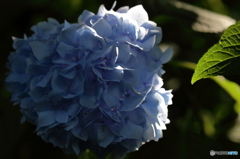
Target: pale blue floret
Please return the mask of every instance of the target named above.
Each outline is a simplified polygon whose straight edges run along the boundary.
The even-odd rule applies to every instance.
[[[123,157],[126,153],[137,150],[143,144],[151,140],[157,140],[162,137],[162,130],[166,129],[165,124],[170,123],[167,117],[168,111],[167,106],[172,104],[172,96],[171,91],[165,91],[161,77],[164,72],[162,65],[170,60],[172,53],[172,47],[163,52],[158,46],[162,38],[162,31],[155,23],[149,20],[147,13],[140,4],[132,8],[122,7],[116,11],[108,10],[102,5],[96,15],[86,10],[78,17],[78,23],[71,24],[66,21],[62,24],[58,23],[55,19],[49,18],[47,22],[41,22],[32,27],[33,35],[22,39],[14,38],[13,46],[16,51],[9,55],[7,67],[10,71],[6,80],[7,89],[12,93],[12,101],[20,106],[23,117],[22,121],[26,120],[36,125],[36,133],[41,136],[43,140],[61,148],[66,152],[79,154],[88,148],[96,153],[99,158],[104,158],[107,154],[112,152],[115,157]]]

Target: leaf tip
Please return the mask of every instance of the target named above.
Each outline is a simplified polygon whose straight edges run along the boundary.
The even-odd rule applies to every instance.
[[[196,82],[202,78],[196,77],[196,75],[195,71],[192,77],[191,82],[192,85]]]

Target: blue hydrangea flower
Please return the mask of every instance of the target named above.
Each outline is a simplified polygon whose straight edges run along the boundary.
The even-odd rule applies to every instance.
[[[86,149],[92,150],[101,158],[112,152],[115,158],[125,156],[126,153],[137,150],[141,145],[151,140],[157,140],[162,137],[162,130],[166,129],[165,124],[170,123],[167,117],[168,111],[167,106],[173,103],[171,91],[164,90],[161,77],[164,72],[161,65],[169,61],[172,55],[171,47],[164,52],[157,47],[162,37],[161,28],[148,19],[148,15],[141,5],[132,8],[122,7],[116,11],[108,10],[102,5],[97,14],[85,10],[78,18],[78,23],[71,24],[66,21],[62,24],[53,19],[49,18],[47,22],[41,22],[31,28],[33,35],[22,39],[14,38],[13,46],[15,51],[9,55],[7,67],[10,71],[6,79],[7,88],[12,94],[12,101],[20,106],[20,110],[23,115],[22,121],[26,120],[36,125],[36,132],[43,140],[61,148],[68,153],[74,153],[78,155]]]

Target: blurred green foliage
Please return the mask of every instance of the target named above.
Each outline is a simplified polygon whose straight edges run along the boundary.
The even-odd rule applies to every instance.
[[[221,151],[238,151],[240,154],[240,125],[239,112],[237,113],[234,99],[214,81],[209,79],[202,80],[191,86],[191,78],[194,71],[175,64],[174,61],[186,61],[197,63],[201,56],[214,44],[219,40],[221,34],[209,31],[197,31],[192,28],[193,24],[198,20],[199,15],[191,11],[169,6],[168,0],[133,0],[129,1],[118,1],[116,8],[126,5],[131,7],[138,4],[142,4],[149,14],[150,19],[156,22],[163,29],[163,39],[160,46],[163,49],[170,45],[174,47],[174,56],[171,62],[164,66],[166,73],[163,77],[165,84],[164,88],[173,89],[173,105],[169,106],[169,118],[171,122],[163,133],[164,137],[157,142],[151,141],[140,148],[139,151],[133,152],[128,155],[128,159],[144,159],[149,158],[153,159],[166,158],[174,159],[177,158],[187,159],[198,158],[213,158],[210,155],[210,150]],[[23,37],[23,34],[31,35],[30,27],[40,21],[44,21],[49,17],[53,17],[62,23],[65,19],[71,23],[76,22],[78,17],[84,9],[89,10],[96,13],[100,4],[105,4],[106,8],[110,9],[114,1],[104,0],[9,0],[2,0],[0,3],[0,15],[1,23],[0,28],[1,36],[0,40],[1,46],[1,51],[0,66],[1,70],[0,79],[0,117],[1,121],[0,138],[0,159],[48,159],[52,158],[65,159],[75,159],[76,155],[66,155],[58,148],[53,147],[52,144],[43,142],[34,132],[35,127],[28,123],[20,124],[21,115],[17,106],[12,106],[10,99],[10,95],[5,89],[5,85],[4,80],[6,76],[7,69],[5,67],[9,53],[13,50],[11,36]],[[224,14],[237,20],[240,19],[240,3],[236,0],[181,0],[195,7],[200,7],[218,13]],[[239,76],[226,76],[226,78],[240,84]],[[91,153],[85,152],[89,159],[93,158]],[[233,156],[220,156],[223,158],[229,158]]]

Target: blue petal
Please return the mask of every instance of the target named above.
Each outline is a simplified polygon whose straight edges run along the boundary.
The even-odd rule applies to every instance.
[[[53,90],[58,93],[65,92],[63,91],[67,90],[67,83],[66,83],[64,78],[60,75],[59,74],[59,73],[56,69],[53,74],[52,81],[51,80],[52,88]]]
[[[76,34],[76,30],[73,26],[73,28],[71,27],[62,31],[61,32],[58,38],[58,41],[61,42],[62,42],[70,46],[75,46],[77,44],[78,40]]]
[[[38,127],[48,126],[54,123],[55,121],[55,111],[53,110],[49,111],[46,111],[38,112]]]
[[[160,94],[155,91],[151,91],[153,92],[150,92],[147,96],[145,100],[142,104],[142,106],[146,113],[151,117],[156,117],[160,114],[163,113],[162,110],[165,106],[165,102],[163,98]]]
[[[68,115],[71,116],[75,116],[81,109],[81,107],[79,103],[78,102],[74,102],[70,104],[67,110]]]
[[[62,98],[67,99],[71,99],[77,96],[77,94],[74,94],[68,93],[62,96],[64,97]]]
[[[131,111],[139,106],[144,100],[144,96],[140,95],[136,96],[131,96],[127,98],[124,99],[123,102],[121,109],[121,111]]]
[[[67,123],[68,121],[68,115],[66,111],[62,110],[57,110],[55,116],[55,120],[60,123]]]
[[[103,125],[99,126],[99,127],[97,131],[97,135],[98,141],[100,141],[107,137],[110,133],[111,135],[111,133],[108,127],[104,125]]]
[[[76,137],[80,139],[82,138],[81,135],[81,133],[82,127],[81,127],[78,125],[76,126],[75,127],[71,129],[71,133]],[[78,123],[79,123],[79,122],[78,121]]]
[[[131,40],[132,41],[136,40],[137,38],[138,33],[137,30],[138,28],[138,24],[134,21],[129,19],[125,19],[122,24],[123,25],[123,29],[126,35],[127,34]]]
[[[106,148],[113,140],[114,138],[115,137],[107,126],[103,126],[99,127],[99,128],[97,132],[98,142],[99,146]]]
[[[73,61],[70,65],[65,68],[61,70],[60,74],[66,78],[71,79],[73,79],[77,73],[77,69],[75,68],[77,65],[78,64],[74,62]]]
[[[118,48],[119,52],[117,61],[120,63],[124,63],[123,64],[127,63],[127,62],[130,58],[130,54],[131,50],[130,52],[130,46],[126,44],[124,45],[122,45],[118,46]]]
[[[110,37],[112,34],[112,29],[110,25],[103,19],[99,19],[92,27],[98,34],[99,35],[103,37]]]
[[[75,140],[72,144],[72,148],[77,155],[79,155],[81,151],[80,150],[79,143],[76,141]]]
[[[96,97],[93,95],[89,95],[83,94],[80,99],[80,104],[85,107],[88,108],[95,108],[96,107],[95,103],[96,101]]]
[[[98,45],[102,42],[98,39],[100,38],[98,37],[91,32],[85,31],[81,36],[79,42],[80,46],[81,46],[87,49],[92,50],[96,49],[100,49],[100,45]]]
[[[39,101],[51,91],[51,89],[49,88],[35,87],[33,90],[29,91],[29,95],[31,96],[34,101],[34,102],[38,102]]]
[[[108,121],[108,123],[107,123],[112,133],[118,136],[121,136],[121,131],[123,128],[125,126],[116,122]],[[114,141],[116,139],[115,137]]]
[[[34,107],[34,103],[35,104],[32,99],[33,98],[27,97],[23,99],[22,100],[20,106],[21,108],[26,109],[32,109],[33,111]]]
[[[80,124],[84,127],[86,127],[92,123],[96,120],[100,119],[102,116],[102,115],[98,109],[85,109],[87,108],[83,109],[79,112],[78,116],[79,114],[78,118],[79,116],[79,121],[81,121]]]
[[[50,56],[51,52],[50,54],[51,45],[52,47],[52,42],[47,40],[44,40],[40,41],[33,41],[28,44],[31,46],[33,53],[35,56],[39,61],[43,61],[46,57]]]
[[[82,14],[78,17],[78,23],[80,24],[87,21],[88,19],[95,15],[95,14],[89,11],[85,10],[84,10]]]
[[[38,38],[44,39],[48,39],[49,37],[49,35],[54,34],[56,31],[56,26],[52,24],[45,22],[39,22],[38,24],[32,27],[31,26],[31,30],[33,30],[36,34],[35,36]]]
[[[59,55],[57,55],[53,57],[52,62],[58,64],[68,64],[68,65],[72,63],[72,59],[68,57],[67,58],[63,58]],[[65,54],[64,55],[65,57]]]
[[[73,54],[76,49],[74,49],[76,48],[68,44],[61,42],[60,42],[56,50],[62,58],[66,58],[68,56],[66,55]]]
[[[168,62],[172,57],[173,53],[173,49],[174,48],[170,47],[162,54],[161,58],[161,62],[164,64]]]
[[[108,136],[99,142],[99,146],[106,148],[113,140],[115,136],[113,134],[109,134]]]
[[[75,117],[71,120],[70,120],[64,128],[64,130],[68,131],[74,128],[78,123],[79,122],[78,117]]]
[[[119,101],[121,97],[124,92],[123,89],[124,89],[120,84],[118,85],[114,83],[110,83],[112,84],[109,84],[107,91],[103,94],[103,98],[106,103],[108,107],[114,107],[119,106]]]
[[[104,70],[102,73],[103,79],[106,79],[108,81],[118,81],[118,82],[122,80],[123,76],[123,70],[117,69],[113,69],[115,70]]]
[[[139,125],[133,124],[132,122],[128,121],[127,121],[124,126],[123,130],[121,132],[122,136],[129,139],[141,139],[143,132],[143,128]]]
[[[152,49],[156,42],[156,35],[155,35],[153,36],[152,36],[147,39],[143,42],[138,42],[137,40],[137,44],[141,47],[140,48],[145,51],[150,51],[148,50]]]
[[[14,58],[11,60],[9,58],[9,61],[11,61],[11,67],[10,69],[14,72],[21,74],[25,73],[25,70],[27,66],[26,59],[27,57],[28,59],[28,57],[21,54],[15,54]]]
[[[71,82],[70,89],[69,87],[70,93],[77,95],[78,95],[82,94],[84,91],[84,87],[85,79],[82,75],[78,74],[77,74],[73,80]]]
[[[92,66],[92,70],[94,73],[96,75],[100,78],[102,79],[102,73],[101,69],[93,67]]]
[[[144,118],[146,118],[146,114],[144,110],[141,108],[139,107],[134,110],[127,113],[129,114],[127,115],[130,121],[135,124],[140,124],[147,119]]]
[[[52,18],[47,18],[47,19],[49,23],[57,26],[58,24],[59,26],[59,23],[56,19]]]
[[[8,82],[17,82],[23,84],[27,82],[30,77],[30,75],[26,74],[20,74],[13,72],[11,73],[7,76],[7,77],[5,81]]]
[[[37,86],[44,87],[46,86],[51,79],[53,75],[53,71],[48,71],[46,75],[45,74],[39,82],[38,82]]]

